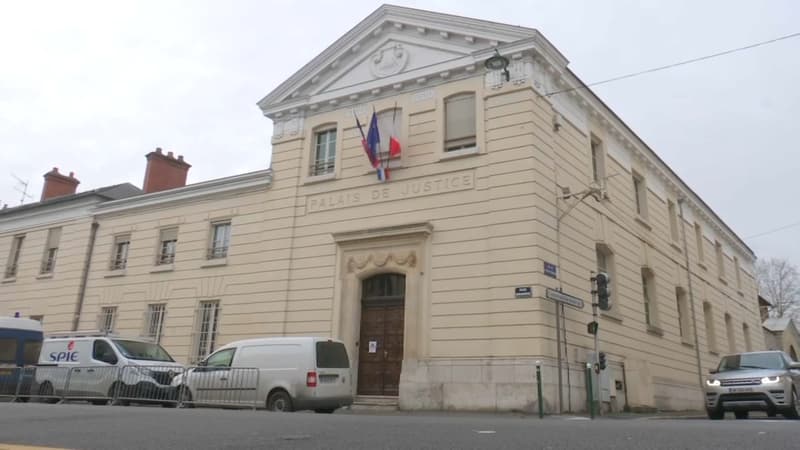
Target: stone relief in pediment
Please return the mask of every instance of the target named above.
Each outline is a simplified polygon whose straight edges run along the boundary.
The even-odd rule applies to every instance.
[[[425,45],[425,43],[407,42],[399,40],[389,40],[373,50],[368,52],[360,59],[345,67],[338,73],[332,76],[325,82],[320,82],[315,94],[344,89],[406,72],[410,72],[420,68],[432,66],[442,62],[461,57],[469,53],[467,49],[461,50],[457,48],[444,48]]]

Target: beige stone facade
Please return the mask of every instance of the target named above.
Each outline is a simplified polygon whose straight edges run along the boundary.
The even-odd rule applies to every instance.
[[[103,312],[114,311],[113,328],[122,335],[153,334],[153,305],[164,305],[158,339],[179,360],[190,363],[220,344],[247,337],[285,335],[328,335],[346,342],[356,371],[364,354],[364,281],[381,274],[404,275],[399,405],[408,409],[534,410],[536,403],[535,364],[542,364],[546,407],[550,412],[585,409],[584,366],[594,345],[585,325],[591,320],[591,276],[600,266],[611,274],[613,308],[600,316],[600,350],[608,354],[609,366],[600,378],[603,399],[610,408],[635,407],[685,409],[702,407],[698,375],[717,363],[720,352],[763,348],[753,275],[754,254],[661,160],[592,93],[566,68],[567,61],[535,30],[394,7],[382,7],[258,103],[274,124],[271,170],[98,204],[82,222],[99,224],[78,328],[91,329],[110,324]],[[364,153],[354,115],[366,125],[372,112],[392,112],[394,133],[403,146],[400,159],[391,163],[390,180],[379,182]],[[72,286],[82,262],[77,256],[71,267],[46,282],[31,276],[0,285],[0,315],[18,309],[32,314],[47,300],[39,291],[47,282]],[[462,95],[474,95],[474,145],[447,152],[447,102]],[[584,309],[562,308],[566,342],[556,345],[556,304],[544,297],[547,287],[584,299]],[[48,306],[47,331],[68,323],[74,304],[65,292],[63,310]],[[219,223],[231,224],[225,258],[210,254]],[[509,60],[509,76],[482,66],[496,49]],[[158,265],[163,241],[177,229],[174,261]],[[125,269],[110,269],[119,239],[129,239]],[[318,149],[323,131],[335,144],[320,174]],[[8,254],[12,233],[0,235],[0,255]],[[532,298],[516,298],[517,287],[532,287]],[[556,279],[544,273],[545,262],[558,266]],[[558,353],[564,360],[559,394]],[[687,277],[684,232],[691,280]]]

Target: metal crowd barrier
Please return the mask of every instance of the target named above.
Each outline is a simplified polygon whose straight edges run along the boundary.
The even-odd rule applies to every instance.
[[[23,401],[32,399],[46,402],[87,401],[97,404],[128,404],[132,403],[155,404],[171,407],[190,407],[201,406],[231,408],[256,408],[265,406],[265,395],[259,393],[259,370],[255,368],[223,368],[199,366],[186,368],[167,366],[115,366],[71,367],[37,366],[21,368],[0,369],[0,397]]]
[[[265,406],[266,398],[266,393],[259,395],[259,370],[255,368],[224,368],[199,366],[187,368],[177,388],[178,405],[187,407],[202,406],[232,408],[251,408],[255,410],[260,406]]]

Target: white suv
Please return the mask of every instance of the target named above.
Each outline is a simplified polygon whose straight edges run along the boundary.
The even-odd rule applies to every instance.
[[[726,411],[733,411],[737,419],[746,419],[751,411],[765,411],[771,418],[779,413],[790,419],[800,419],[800,363],[793,361],[782,351],[766,351],[735,354],[724,356],[716,369],[712,370],[705,383],[706,407],[708,417],[713,420],[723,419]]]

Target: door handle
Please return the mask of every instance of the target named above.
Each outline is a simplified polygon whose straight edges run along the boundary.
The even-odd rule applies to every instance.
[[[227,381],[228,379],[228,377],[222,376],[224,377],[220,377],[220,381]]]
[[[91,369],[87,369],[87,372],[92,373],[96,372],[94,371],[96,370],[89,368]]]
[[[81,371],[81,369],[74,369],[72,370],[76,373],[80,373]]]

